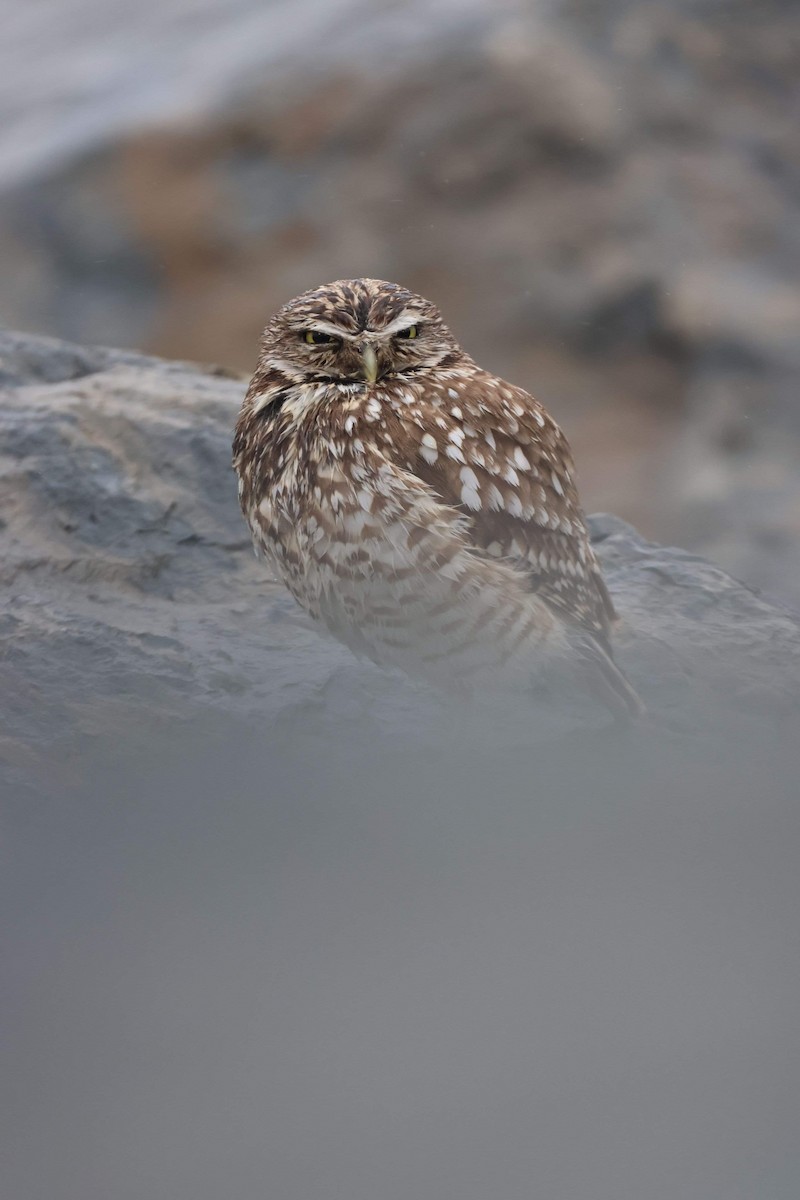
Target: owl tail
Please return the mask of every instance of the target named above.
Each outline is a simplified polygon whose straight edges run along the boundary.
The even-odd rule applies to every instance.
[[[615,663],[610,652],[598,641],[588,634],[580,637],[573,643],[580,659],[580,672],[593,696],[607,707],[617,723],[625,724],[643,717],[646,711],[645,705],[622,671]]]

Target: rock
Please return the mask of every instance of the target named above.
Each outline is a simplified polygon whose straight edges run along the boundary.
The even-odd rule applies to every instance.
[[[754,272],[738,271],[723,263],[702,267],[695,264],[677,269],[671,282],[664,320],[667,328],[683,339],[713,346],[723,344],[741,347],[741,352],[768,359],[771,353],[779,354],[783,361],[797,358],[797,331],[800,326],[800,288]]]
[[[603,715],[540,697],[502,716],[478,704],[471,716],[404,678],[358,662],[309,620],[255,558],[237,504],[230,462],[230,435],[245,383],[215,370],[110,350],[88,349],[22,334],[0,334],[2,554],[3,753],[8,781],[59,790],[117,756],[141,757],[188,725],[210,731],[205,745],[226,729],[257,731],[265,739],[289,729],[325,747],[358,733],[359,744],[429,748],[469,734],[471,743],[489,748],[543,745],[580,728],[603,726]],[[647,701],[652,725],[663,730],[776,727],[795,716],[800,678],[800,630],[795,620],[697,556],[645,542],[633,528],[611,516],[592,517],[592,534],[623,620],[617,638],[620,659]]]

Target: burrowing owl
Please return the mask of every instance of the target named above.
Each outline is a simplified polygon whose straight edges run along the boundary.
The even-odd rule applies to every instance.
[[[613,661],[608,635],[615,613],[588,538],[574,482],[571,455],[563,434],[544,408],[526,392],[481,369],[458,345],[433,304],[396,284],[370,279],[343,280],[306,292],[283,307],[265,328],[259,362],[239,416],[233,448],[241,502],[256,545],[302,606],[354,651],[445,685],[464,686],[464,681],[525,679],[546,662],[560,662],[619,715],[640,713],[642,703]]]

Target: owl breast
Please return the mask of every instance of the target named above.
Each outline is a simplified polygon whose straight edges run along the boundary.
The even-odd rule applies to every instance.
[[[441,683],[461,681],[477,672],[509,674],[522,646],[528,653],[556,635],[556,624],[550,612],[523,586],[520,573],[482,554],[468,539],[469,518],[443,503],[411,469],[428,447],[425,434],[431,418],[421,407],[429,402],[412,383],[388,388],[337,389],[308,393],[283,406],[262,432],[257,471],[243,487],[243,503],[255,543],[300,604],[356,653]],[[444,443],[458,451],[457,440]],[[246,464],[239,474],[248,480]]]

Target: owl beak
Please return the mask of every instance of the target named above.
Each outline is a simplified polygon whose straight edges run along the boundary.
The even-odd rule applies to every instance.
[[[363,363],[364,375],[367,382],[372,383],[376,381],[378,376],[378,361],[376,353],[373,347],[369,345],[366,345],[361,348],[361,354]]]

